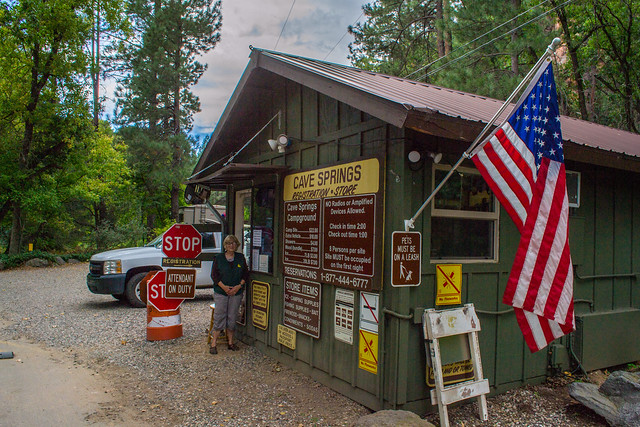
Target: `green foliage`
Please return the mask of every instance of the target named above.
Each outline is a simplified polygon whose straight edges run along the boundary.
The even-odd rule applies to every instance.
[[[88,252],[58,254],[42,251],[33,251],[29,252],[21,252],[17,254],[0,254],[0,261],[4,266],[5,269],[14,268],[19,266],[31,259],[38,258],[44,259],[52,263],[56,263],[56,258],[59,257],[67,262],[71,259],[85,262],[89,260],[92,254]]]
[[[121,72],[117,94],[118,121],[121,126],[119,134],[128,146],[129,165],[133,173],[133,182],[140,197],[140,206],[149,230],[166,224],[169,212],[172,218],[177,218],[179,202],[182,195],[181,184],[193,168],[197,143],[185,134],[191,129],[194,114],[200,110],[199,99],[190,91],[207,68],[195,59],[215,47],[220,38],[221,18],[221,1],[205,0],[177,0],[159,1],[131,0],[128,4],[128,12],[137,36],[136,43],[122,42],[112,54],[112,67]]]
[[[593,0],[593,12],[598,29],[589,40],[589,47],[592,53],[589,62],[593,70],[597,70],[595,76],[595,89],[606,93],[618,107],[617,109],[598,109],[595,114],[608,124],[630,130],[637,133],[640,128],[640,18],[637,13],[640,8],[640,1],[634,0]]]
[[[407,2],[399,0],[376,0],[362,7],[368,20],[350,29],[356,40],[350,45],[350,60],[358,67],[421,80],[451,88],[504,100],[517,85],[555,37],[560,36],[565,44],[557,53],[557,82],[562,113],[637,132],[640,125],[640,20],[636,13],[640,8],[640,0],[592,0],[567,4],[556,0],[541,2],[533,0],[488,0]],[[444,56],[440,44],[450,42],[451,54]],[[441,3],[443,13],[436,13]]]
[[[363,6],[363,10],[368,19],[365,23],[360,23],[348,29],[354,37],[354,42],[349,45],[350,54],[349,58],[356,67],[394,75],[405,75],[419,67],[423,63],[432,61],[438,57],[437,38],[437,26],[442,24],[442,19],[438,19],[436,9],[439,1],[403,0],[378,0]]]
[[[220,37],[220,3],[207,0],[165,0],[149,2],[134,0],[128,3],[106,0],[97,3],[89,0],[18,0],[0,3],[0,102],[0,193],[0,248],[18,254],[30,243],[42,250],[54,252],[84,251],[138,245],[171,223],[170,213],[181,197],[180,185],[195,163],[194,142],[184,133],[190,128],[193,115],[199,108],[199,102],[190,90],[207,68],[195,58],[212,48]],[[90,102],[91,82],[96,83],[100,72],[99,53],[94,39],[99,35],[112,37],[106,44],[120,49],[120,67],[112,67],[130,86],[122,86],[131,98],[130,109],[121,103],[124,127],[115,135],[106,123],[92,124],[94,111]]]

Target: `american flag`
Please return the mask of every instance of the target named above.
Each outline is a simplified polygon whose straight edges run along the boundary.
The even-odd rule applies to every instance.
[[[568,240],[568,203],[560,118],[552,66],[551,62],[538,70],[508,120],[501,126],[481,145],[472,152],[472,160],[520,231],[521,238],[502,302],[514,307],[516,318],[531,351],[535,352],[547,346],[551,341],[575,330],[573,303],[573,273]]]

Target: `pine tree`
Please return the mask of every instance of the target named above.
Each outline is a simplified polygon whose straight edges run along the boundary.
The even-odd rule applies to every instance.
[[[193,159],[192,141],[185,135],[191,128],[194,114],[200,110],[199,100],[191,90],[206,70],[206,66],[197,61],[197,57],[213,49],[220,39],[221,17],[221,2],[212,0],[130,0],[129,10],[137,40],[120,46],[120,50],[116,57],[119,61],[119,68],[123,75],[119,80],[118,99],[119,120],[121,124],[137,127],[140,131],[136,144],[164,144],[168,149],[161,158],[149,159],[148,164],[155,168],[162,179],[155,181],[158,186],[148,191],[168,191],[171,201],[171,215],[175,220],[178,215],[180,182],[184,179]],[[144,150],[137,147],[136,151],[143,153],[152,153],[156,150]],[[153,229],[153,218],[150,213],[148,224]]]
[[[401,76],[413,71],[422,64],[443,56],[450,46],[450,42],[445,37],[447,30],[443,21],[448,15],[443,9],[443,0],[430,0],[426,1],[416,0],[378,0],[363,6],[367,21],[348,28],[355,40],[349,46],[350,53],[349,58],[354,65],[360,68]]]

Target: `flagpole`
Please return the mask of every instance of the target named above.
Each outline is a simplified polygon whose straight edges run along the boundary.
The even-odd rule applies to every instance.
[[[414,224],[416,219],[422,212],[449,179],[454,172],[462,163],[465,159],[470,158],[469,154],[478,144],[497,119],[510,105],[512,101],[536,72],[543,63],[556,49],[561,42],[560,38],[554,38],[551,43],[547,48],[545,52],[520,83],[486,125],[456,163],[452,167],[447,174],[421,206],[411,219],[404,219],[405,231],[408,231],[416,226]]]

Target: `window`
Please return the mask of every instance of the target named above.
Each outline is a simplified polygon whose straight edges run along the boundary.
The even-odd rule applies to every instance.
[[[273,249],[274,231],[273,227],[275,196],[275,191],[274,187],[261,187],[254,189],[253,210],[253,225],[251,237],[252,245],[252,270],[256,271],[273,273]]]
[[[245,256],[250,270],[258,272],[273,273],[273,244],[274,232],[273,227],[275,203],[275,188],[271,186],[262,186],[236,192],[236,203],[235,226],[236,234],[241,244],[241,250]]]
[[[497,237],[499,213],[499,206],[493,194],[484,180],[477,170],[461,167],[453,174],[435,197],[432,204],[431,233],[431,259],[466,262],[481,261],[492,261],[497,259]],[[432,178],[433,188],[442,181],[451,168],[446,166],[434,165]]]
[[[240,250],[245,256],[250,267],[251,267],[250,258],[251,253],[250,252],[251,245],[250,241],[251,219],[251,189],[239,191],[235,194],[236,201],[235,206],[235,222],[234,231],[236,236],[240,242],[241,247]]]
[[[580,189],[581,173],[579,172],[566,170],[566,182],[568,197],[569,207],[578,208],[580,207]]]

